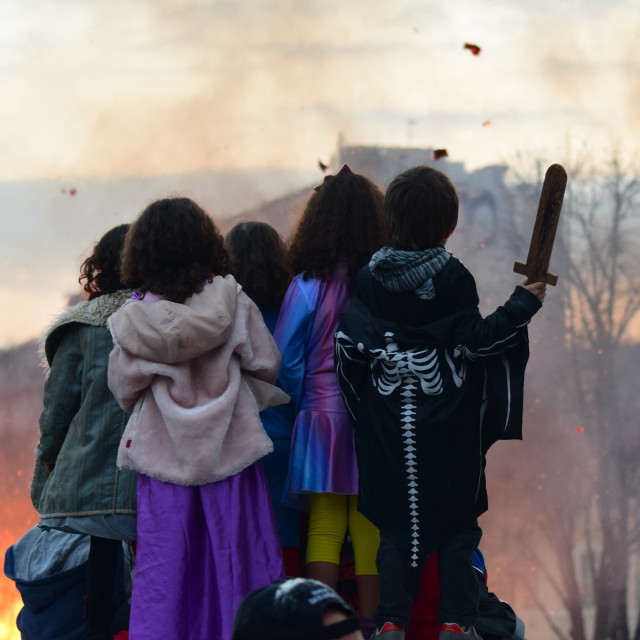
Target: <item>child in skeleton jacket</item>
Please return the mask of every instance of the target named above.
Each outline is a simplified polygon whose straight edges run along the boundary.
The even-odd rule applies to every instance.
[[[477,616],[478,589],[471,559],[482,535],[476,518],[488,508],[484,473],[486,449],[499,438],[520,438],[524,369],[528,356],[526,325],[540,306],[546,290],[541,283],[519,285],[504,306],[483,320],[478,310],[478,298],[474,279],[466,268],[443,247],[457,224],[458,198],[447,176],[429,167],[417,167],[397,176],[386,192],[385,207],[392,245],[377,252],[357,277],[355,295],[336,333],[336,367],[343,397],[355,427],[355,442],[359,473],[359,508],[380,530],[381,541],[378,559],[382,598],[375,617],[382,640],[401,640],[409,626],[411,603],[415,595],[423,565],[431,553],[438,550],[441,593],[439,610],[440,640],[475,636],[473,625]]]

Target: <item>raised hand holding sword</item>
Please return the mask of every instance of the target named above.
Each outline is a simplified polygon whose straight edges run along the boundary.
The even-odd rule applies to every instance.
[[[517,260],[514,265],[514,272],[527,276],[527,279],[520,284],[533,293],[542,302],[546,294],[546,284],[556,286],[559,276],[548,271],[552,251],[567,182],[567,175],[565,170],[560,164],[553,164],[548,169],[545,175],[535,223],[531,239],[529,251],[526,263]]]

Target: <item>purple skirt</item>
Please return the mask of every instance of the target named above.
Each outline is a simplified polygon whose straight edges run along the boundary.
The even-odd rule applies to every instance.
[[[253,590],[284,576],[281,551],[262,462],[259,461],[236,475],[221,481],[201,486],[182,486],[164,483],[140,474],[137,487],[138,507],[136,562],[131,607],[130,640],[157,640],[161,638],[181,638],[187,640],[229,640],[235,611],[243,597]]]
[[[347,495],[358,495],[358,477],[354,443],[354,431],[346,412],[302,410],[298,415],[293,429],[291,450],[287,482],[287,493],[292,494],[317,493],[331,493]]]

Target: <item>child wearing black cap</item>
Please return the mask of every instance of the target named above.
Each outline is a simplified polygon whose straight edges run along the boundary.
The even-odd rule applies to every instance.
[[[295,578],[284,581],[278,581],[254,591],[243,600],[237,610],[233,627],[232,640],[363,640],[357,617],[347,603],[334,591],[323,583],[315,580],[302,578]]]

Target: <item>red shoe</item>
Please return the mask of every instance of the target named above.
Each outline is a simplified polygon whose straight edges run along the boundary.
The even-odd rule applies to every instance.
[[[387,621],[380,629],[375,632],[371,639],[381,638],[383,640],[405,640],[405,631],[401,626]]]
[[[438,640],[460,640],[464,639],[475,640],[482,640],[475,630],[473,626],[469,627],[465,632],[457,623],[443,623],[440,627]]]

